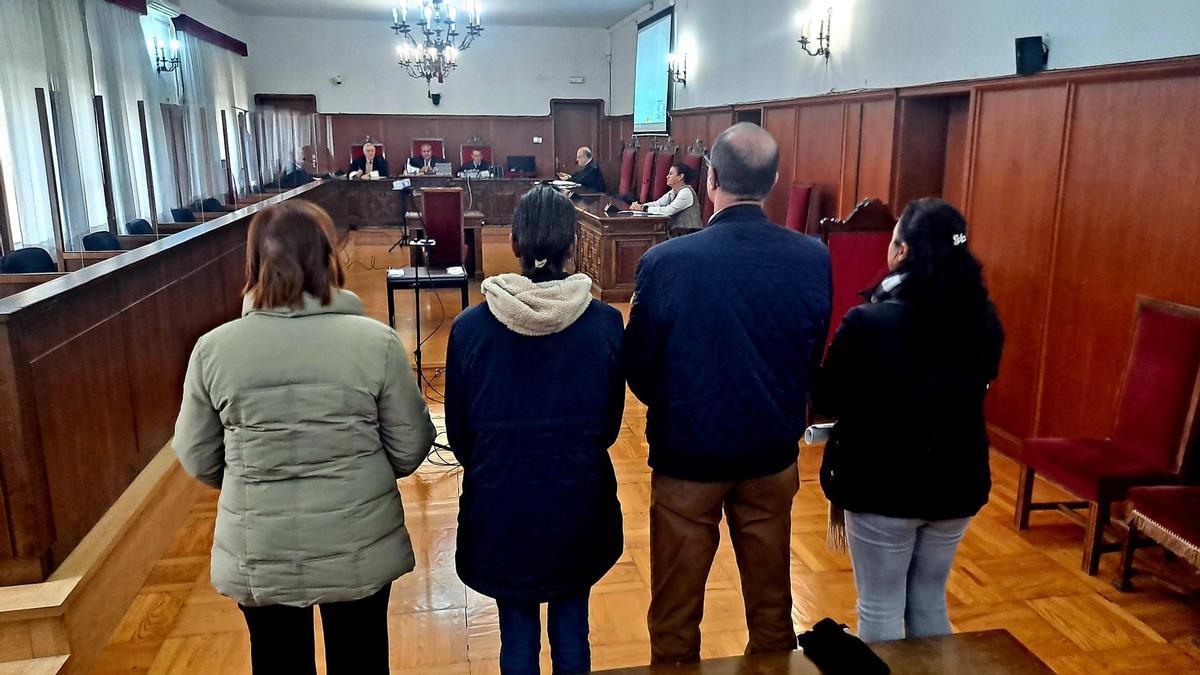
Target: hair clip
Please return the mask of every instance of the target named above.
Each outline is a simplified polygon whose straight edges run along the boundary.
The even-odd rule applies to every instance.
[[[541,269],[545,267],[548,263],[548,259],[537,259],[533,262],[536,269]]]
[[[967,235],[964,233],[960,234],[954,234],[952,237],[952,241],[954,246],[961,246],[967,242]]]

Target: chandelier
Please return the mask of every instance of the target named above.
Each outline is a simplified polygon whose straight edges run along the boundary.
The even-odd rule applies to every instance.
[[[399,65],[403,65],[410,76],[430,83],[435,77],[440,84],[449,72],[457,66],[460,53],[470,47],[475,37],[479,36],[483,30],[481,23],[482,2],[475,0],[466,1],[464,33],[459,32],[458,9],[454,0],[414,0],[414,10],[417,14],[415,25],[409,23],[409,0],[399,0],[393,11],[393,23],[391,27],[396,35],[403,35],[407,40],[396,47]],[[461,34],[462,38],[456,46],[455,41]]]

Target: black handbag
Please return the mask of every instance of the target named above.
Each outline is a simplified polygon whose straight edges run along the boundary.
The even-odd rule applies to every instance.
[[[890,668],[865,642],[848,632],[847,627],[827,617],[818,622],[808,631],[797,636],[798,645],[806,656],[810,660],[826,675],[852,674],[859,675],[889,675]]]

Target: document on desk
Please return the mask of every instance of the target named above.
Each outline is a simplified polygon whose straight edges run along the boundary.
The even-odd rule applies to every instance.
[[[392,279],[399,278],[403,278],[406,276],[405,269],[402,268],[398,269],[387,269],[387,277]]]
[[[452,266],[447,268],[446,273],[452,276],[465,276],[466,274],[465,269],[460,266]]]

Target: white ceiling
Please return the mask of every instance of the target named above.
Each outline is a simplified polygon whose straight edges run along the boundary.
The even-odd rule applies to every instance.
[[[642,6],[648,4],[648,0],[483,0],[483,27],[490,25],[560,26],[608,28]],[[395,0],[219,0],[225,5],[243,14],[294,17],[308,17],[389,21]],[[458,0],[460,8],[466,6],[466,0]],[[410,8],[414,6],[416,0],[410,0]],[[668,4],[660,0],[657,4]]]

